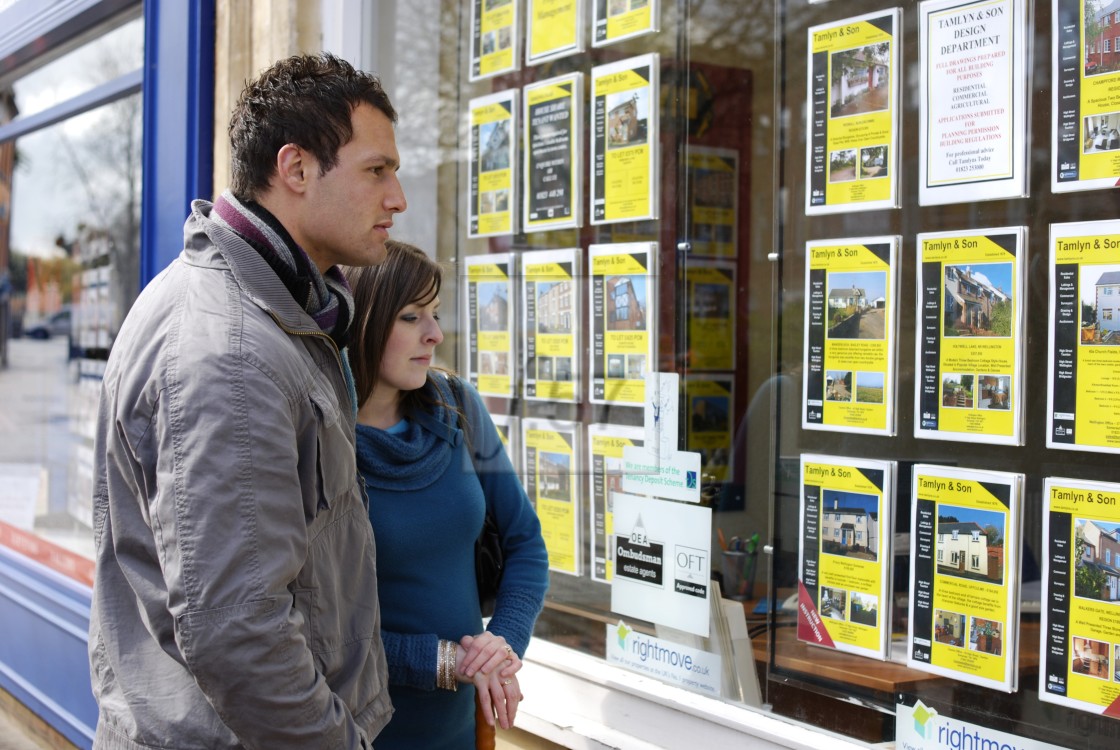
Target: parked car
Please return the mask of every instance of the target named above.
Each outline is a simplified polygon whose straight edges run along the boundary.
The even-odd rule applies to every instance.
[[[63,309],[34,324],[24,328],[23,335],[33,339],[45,340],[55,336],[68,337],[71,332],[71,310],[68,306]]]

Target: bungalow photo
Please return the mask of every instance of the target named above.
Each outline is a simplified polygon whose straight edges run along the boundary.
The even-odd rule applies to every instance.
[[[973,581],[1001,585],[1004,579],[1005,557],[1004,538],[1006,517],[1004,513],[998,511],[977,509],[942,503],[938,505],[938,513],[936,533],[936,570],[939,575],[946,575]]]
[[[1113,346],[1120,345],[1120,276],[1120,265],[1081,265],[1079,279],[1081,310],[1080,346]]]
[[[999,263],[944,265],[943,306],[944,313],[943,336],[948,337],[978,336],[983,337],[1011,337],[1013,330],[1012,275],[1012,263]]]
[[[889,88],[890,76],[890,42],[879,43],[832,53],[830,60],[830,118],[837,118],[885,110],[890,106]]]
[[[885,270],[865,272],[831,272],[827,274],[827,312],[828,316],[827,337],[831,339],[885,340],[887,329],[886,312],[887,274]]]
[[[879,499],[877,495],[825,489],[822,495],[819,527],[822,553],[844,556],[863,560],[876,561],[879,541]]]

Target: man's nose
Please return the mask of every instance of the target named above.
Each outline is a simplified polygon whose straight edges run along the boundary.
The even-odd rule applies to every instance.
[[[407,208],[407,202],[403,188],[397,175],[394,172],[393,179],[393,185],[386,197],[385,202],[385,208],[395,213],[404,212]]]

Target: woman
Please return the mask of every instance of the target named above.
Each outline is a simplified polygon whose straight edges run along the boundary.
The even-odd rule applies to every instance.
[[[350,271],[349,278],[354,290],[355,324],[350,350],[359,407],[357,435],[358,466],[368,488],[370,517],[376,540],[380,606],[394,717],[376,740],[377,748],[474,748],[476,691],[487,723],[511,727],[521,695],[516,675],[548,585],[547,557],[538,522],[478,392],[451,373],[431,369],[432,353],[443,337],[438,321],[442,269],[419,249],[390,240],[384,264]],[[489,508],[501,532],[505,566],[493,617],[483,631],[474,568],[474,546]]]

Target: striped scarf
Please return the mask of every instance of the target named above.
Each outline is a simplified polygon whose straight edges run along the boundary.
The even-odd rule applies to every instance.
[[[273,215],[261,205],[251,201],[242,203],[227,189],[215,202],[210,216],[214,221],[227,227],[256,249],[275,272],[294,298],[315,321],[321,330],[329,335],[341,349],[345,346],[354,308],[352,292],[340,269],[334,265],[324,275]]]

